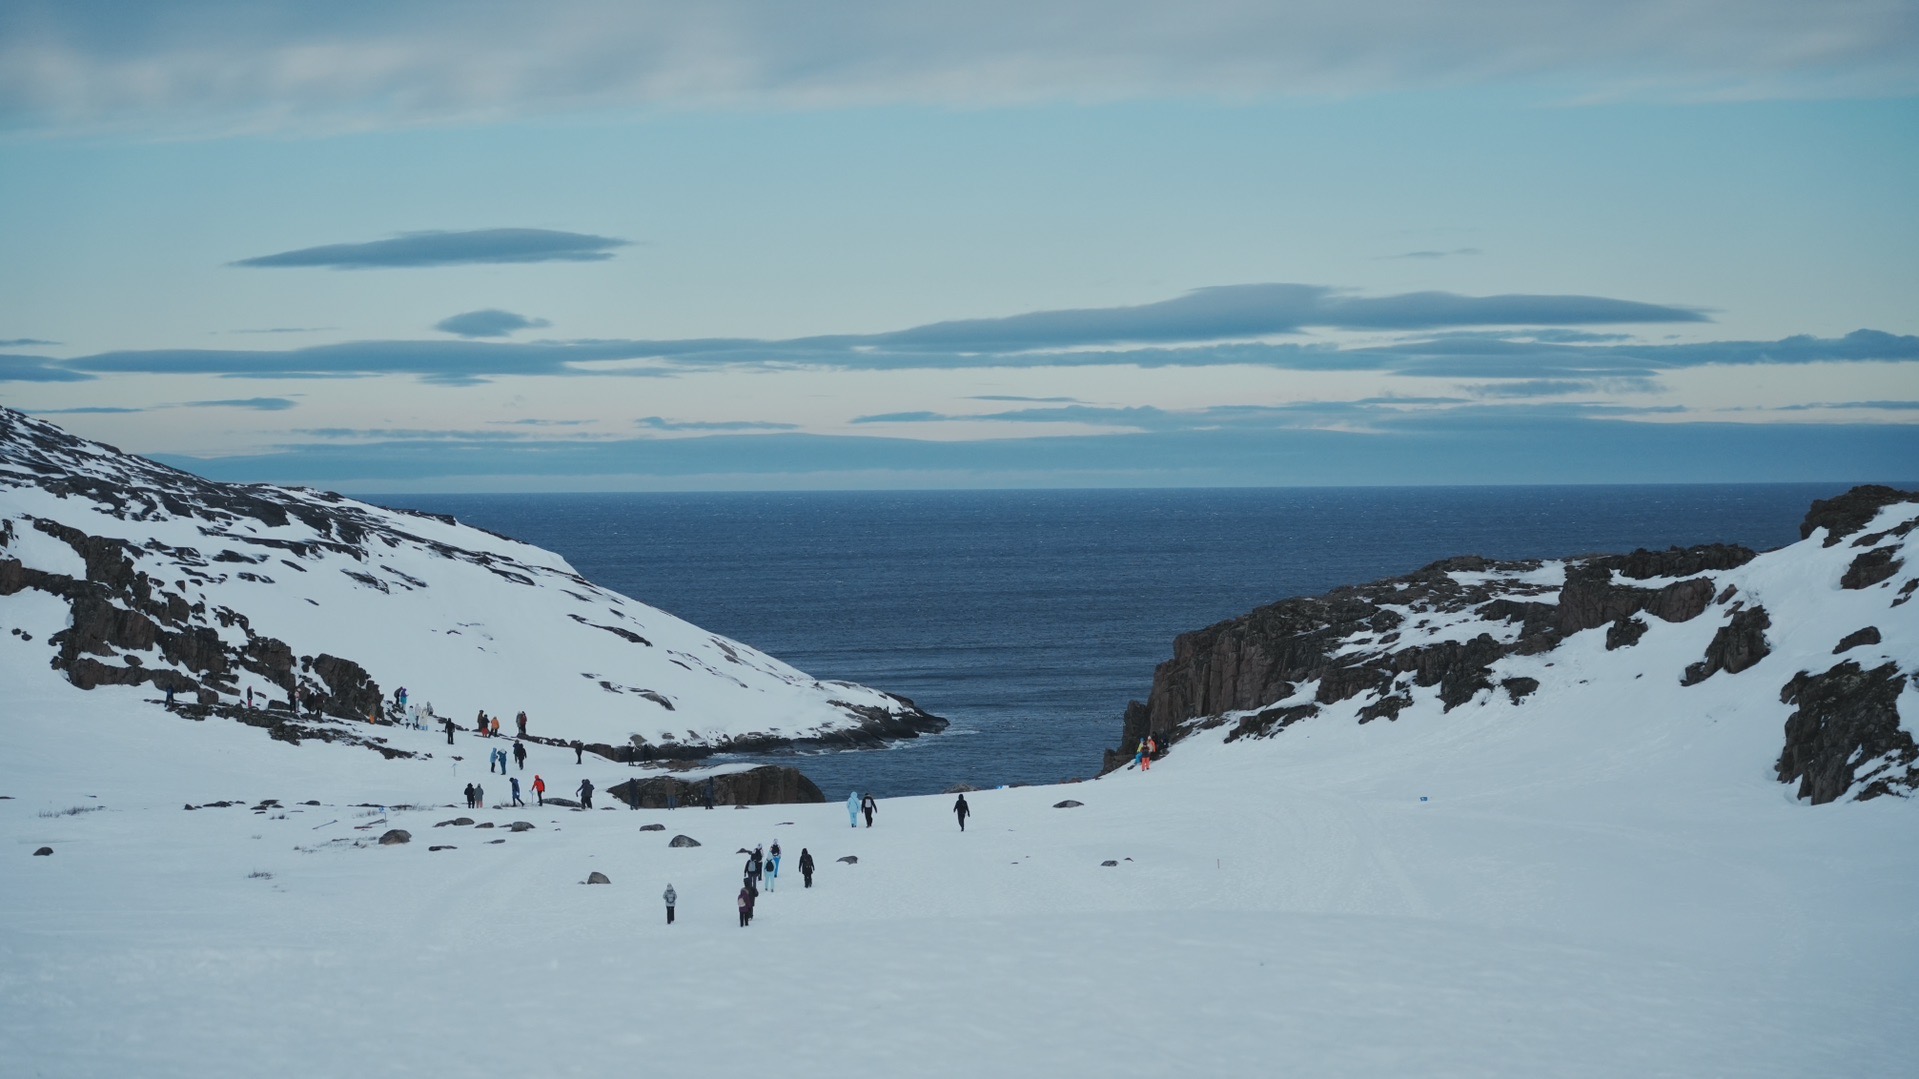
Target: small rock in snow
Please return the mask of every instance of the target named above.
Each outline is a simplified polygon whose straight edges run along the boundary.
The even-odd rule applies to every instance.
[[[1113,860],[1109,859],[1102,862],[1100,867],[1115,867],[1119,864],[1117,860]]]
[[[857,856],[847,855],[838,859],[839,862],[849,864],[857,864],[859,860]]]
[[[412,837],[408,831],[398,828],[389,830],[381,835],[378,841],[380,845],[395,845],[409,843]]]
[[[483,829],[490,829],[495,827],[494,822],[484,822],[474,826],[476,830]]]
[[[644,832],[649,831],[664,831],[664,825],[659,823],[651,823],[642,826],[639,830]]]
[[[525,821],[514,821],[508,826],[511,831],[516,832],[532,831],[535,827],[532,823]]]
[[[697,847],[702,844],[688,836],[682,834],[674,836],[669,842],[669,847]]]
[[[42,846],[33,852],[34,856],[49,856],[53,854],[53,849],[48,846]]]
[[[584,883],[593,884],[610,884],[610,879],[600,871],[592,871]]]
[[[433,845],[428,848],[430,852],[435,852],[444,850],[457,849],[454,845]]]
[[[502,838],[492,840],[488,841],[489,845],[502,844],[506,841]]]
[[[1071,799],[1067,799],[1054,804],[1053,808],[1072,808],[1084,806],[1082,802]]]

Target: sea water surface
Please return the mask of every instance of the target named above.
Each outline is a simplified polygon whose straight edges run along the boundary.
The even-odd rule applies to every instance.
[[[835,799],[854,789],[884,797],[935,792],[961,782],[983,787],[1093,775],[1103,749],[1116,745],[1126,702],[1144,696],[1174,637],[1277,600],[1407,572],[1447,556],[1533,558],[1724,541],[1768,550],[1791,542],[1811,501],[1843,492],[1844,485],[1132,490],[379,496],[375,502],[436,512],[555,551],[595,582],[779,657],[816,677],[856,681],[905,696],[953,723],[948,733],[883,750],[802,755],[795,763]]]

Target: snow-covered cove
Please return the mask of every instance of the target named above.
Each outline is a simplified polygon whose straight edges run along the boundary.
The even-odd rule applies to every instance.
[[[1903,730],[1919,712],[1912,542],[1915,502],[1877,511],[1894,572],[1862,588],[1841,585],[1859,551],[1822,535],[1711,575],[1770,612],[1768,655],[1681,686],[1729,614],[1650,624],[1633,645],[1609,648],[1605,628],[1574,632],[1548,654],[1502,657],[1496,674],[1540,683],[1518,702],[1488,691],[1450,709],[1418,691],[1394,719],[1355,722],[1356,700],[1229,744],[1237,720],[1198,725],[1149,771],[1121,769],[1089,783],[973,792],[963,834],[950,795],[882,800],[874,828],[851,828],[844,803],[670,810],[505,807],[508,781],[484,766],[491,741],[382,727],[391,756],[342,742],[281,740],[246,724],[167,713],[150,684],[77,688],[48,662],[64,601],[30,587],[0,598],[0,859],[0,1057],[9,1076],[813,1074],[822,1075],[1786,1076],[1907,1073],[1919,971],[1919,813],[1901,791],[1859,802],[1870,761],[1846,797],[1815,807],[1778,779],[1787,678],[1845,661],[1898,668]],[[587,778],[604,790],[637,770],[558,746],[534,745],[521,777],[565,796]],[[747,929],[734,916],[743,849],[778,841],[785,865]],[[16,523],[4,557],[60,569],[49,534]],[[428,669],[409,634],[383,627],[371,653],[403,670]],[[61,499],[7,492],[6,515],[66,513]],[[617,597],[597,598],[665,637],[655,614]],[[484,693],[514,695],[514,665],[500,661]],[[528,597],[583,587],[558,566]],[[821,867],[810,891],[795,868],[803,847]],[[482,782],[490,809],[465,809],[462,786]],[[1522,586],[1555,588],[1557,570],[1542,566]],[[661,892],[678,892],[678,923],[666,925]],[[1868,623],[1879,639],[1832,651]],[[523,566],[545,565],[536,551],[502,549]]]

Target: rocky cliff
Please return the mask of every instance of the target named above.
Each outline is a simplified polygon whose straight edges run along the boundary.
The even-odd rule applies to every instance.
[[[1684,708],[1686,691],[1718,677],[1749,681],[1751,707],[1784,711],[1777,778],[1814,803],[1910,792],[1919,784],[1919,752],[1900,714],[1902,696],[1910,715],[1919,683],[1919,621],[1909,603],[1919,581],[1908,549],[1919,520],[1919,494],[1882,487],[1861,487],[1813,505],[1801,528],[1802,542],[1764,555],[1725,544],[1544,561],[1501,562],[1475,557],[1450,558],[1404,576],[1280,602],[1175,639],[1172,657],[1157,668],[1149,698],[1127,707],[1119,748],[1106,754],[1104,770],[1125,766],[1148,732],[1167,746],[1196,731],[1230,724],[1226,740],[1271,737],[1302,721],[1389,722],[1415,706],[1442,714],[1470,703],[1518,710],[1552,706],[1533,697],[1559,649],[1591,639],[1606,651],[1691,646],[1701,633],[1648,633],[1658,625],[1710,625],[1710,635],[1673,678],[1674,708]],[[1644,664],[1615,667],[1642,678]]]

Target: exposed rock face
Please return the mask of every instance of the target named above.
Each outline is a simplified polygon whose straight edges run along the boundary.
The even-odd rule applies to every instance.
[[[715,805],[751,805],[821,803],[827,800],[818,787],[798,770],[790,767],[768,765],[741,772],[714,776]],[[666,807],[669,795],[677,797],[679,805],[688,806],[703,802],[706,781],[689,782],[668,776],[629,780],[608,788],[609,793],[631,807],[662,809]]]
[[[1541,562],[1497,562],[1472,555],[1440,561],[1406,576],[1276,603],[1174,640],[1174,655],[1156,670],[1150,698],[1127,706],[1119,749],[1106,753],[1103,772],[1130,762],[1133,747],[1150,732],[1162,744],[1174,743],[1190,720],[1286,703],[1289,707],[1240,720],[1231,738],[1269,736],[1312,714],[1287,701],[1301,684],[1317,683],[1312,702],[1322,706],[1369,694],[1362,719],[1393,719],[1410,701],[1404,689],[1436,686],[1447,710],[1495,688],[1491,665],[1505,655],[1547,653],[1573,633],[1609,625],[1609,641],[1622,648],[1644,633],[1642,614],[1677,623],[1700,616],[1716,599],[1711,578],[1690,575],[1738,567],[1755,557],[1750,549],[1725,544],[1572,559],[1558,585],[1529,583],[1527,575],[1543,569]],[[1503,625],[1501,634],[1482,633],[1468,639],[1422,643],[1420,630],[1427,620],[1471,611]],[[1682,577],[1654,588],[1624,582]]]
[[[1798,706],[1785,725],[1785,747],[1776,766],[1780,782],[1799,781],[1798,796],[1817,804],[1835,801],[1863,781],[1856,796],[1861,801],[1889,793],[1909,795],[1919,784],[1919,748],[1901,725],[1896,703],[1906,679],[1892,662],[1868,671],[1849,659],[1816,676],[1802,672],[1783,687],[1781,700]]]
[[[1539,562],[1497,562],[1471,556],[1444,560],[1402,577],[1284,601],[1175,639],[1172,657],[1157,668],[1150,697],[1127,706],[1119,747],[1106,753],[1104,771],[1126,765],[1149,732],[1164,749],[1197,732],[1222,728],[1223,741],[1278,738],[1301,723],[1395,721],[1410,707],[1429,717],[1466,705],[1544,707],[1534,695],[1548,682],[1547,702],[1606,691],[1585,676],[1640,679],[1653,669],[1678,673],[1681,687],[1745,676],[1744,682],[1701,696],[1750,720],[1754,711],[1786,716],[1773,700],[1792,705],[1777,773],[1812,802],[1912,793],[1919,785],[1919,753],[1897,708],[1908,685],[1919,687],[1919,624],[1899,609],[1919,592],[1910,546],[1919,538],[1919,494],[1864,486],[1814,504],[1801,527],[1801,537],[1824,536],[1766,555],[1767,565],[1747,567],[1758,555],[1743,547],[1716,545]],[[1831,609],[1859,619],[1830,652],[1862,656],[1830,667],[1829,638],[1809,641],[1800,627]],[[1677,672],[1672,640],[1704,641],[1704,656]],[[1601,661],[1593,639],[1570,640],[1600,630],[1606,652],[1635,651]],[[1548,672],[1572,645],[1570,669]],[[1805,668],[1781,688],[1779,680],[1801,663]],[[1663,624],[1707,623],[1685,632]]]
[[[1770,619],[1763,606],[1735,612],[1729,621],[1716,632],[1703,660],[1688,667],[1682,679],[1683,685],[1694,685],[1721,671],[1734,674],[1750,668],[1770,652],[1764,632],[1770,627]]]

